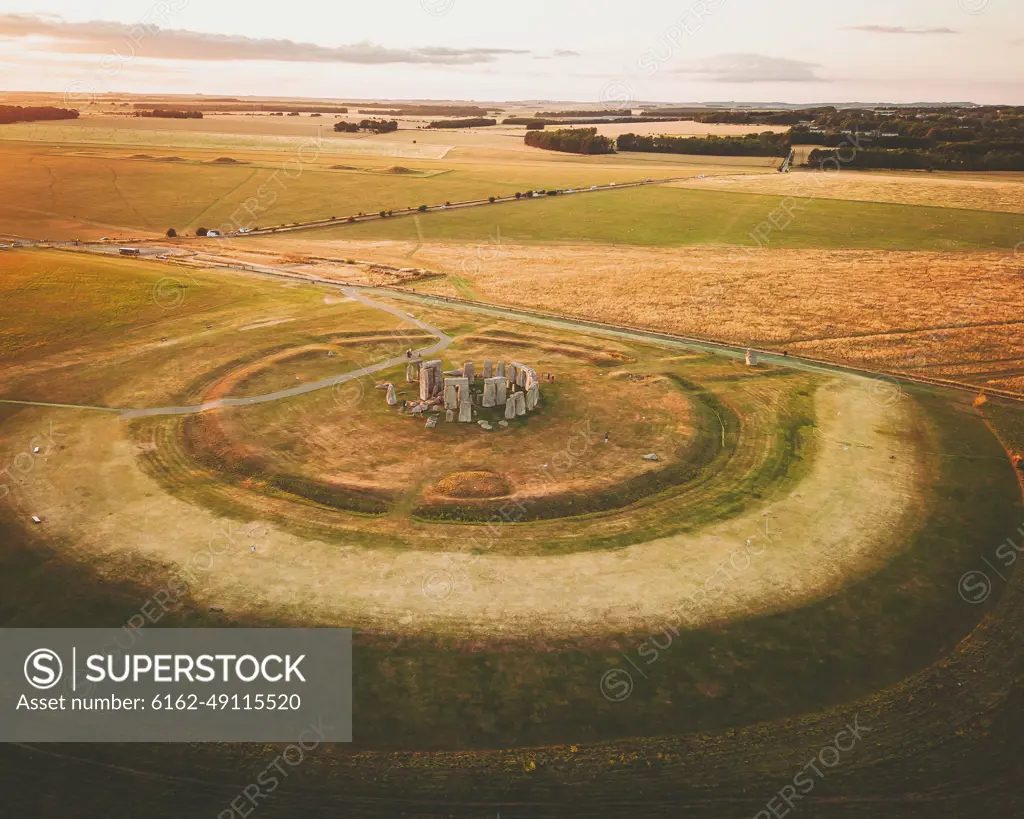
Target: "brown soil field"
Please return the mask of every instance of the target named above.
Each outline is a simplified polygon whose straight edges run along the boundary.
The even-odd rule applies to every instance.
[[[865,171],[817,172],[799,170],[786,174],[720,177],[669,183],[674,186],[720,189],[726,191],[801,197],[835,199],[943,207],[1001,212],[1024,213],[1024,174],[995,174],[990,177],[975,175],[912,173],[897,174]]]
[[[556,255],[543,247],[507,244],[485,247],[395,242],[322,242],[312,235],[277,240],[290,249],[318,255],[375,259],[396,266],[415,266],[446,274],[413,284],[418,292],[510,305],[753,346],[783,349],[808,356],[1019,391],[1024,363],[1024,315],[1021,311],[1022,259],[1012,253],[878,251],[710,248],[655,249],[606,246],[560,246]]]

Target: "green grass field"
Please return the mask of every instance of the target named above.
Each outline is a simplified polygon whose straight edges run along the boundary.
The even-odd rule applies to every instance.
[[[486,243],[498,228],[508,243],[594,243],[661,247],[711,244],[753,246],[758,242],[751,234],[775,215],[776,223],[785,227],[762,230],[762,242],[770,247],[914,250],[984,250],[1013,248],[1024,233],[1023,215],[835,200],[787,201],[791,217],[782,208],[785,197],[653,187],[562,196],[509,205],[430,213],[418,217],[418,226],[408,219],[365,223],[311,232],[309,238],[359,240],[415,240],[420,235],[424,241]]]
[[[0,205],[0,233],[48,239],[96,238],[102,235],[136,235],[161,236],[171,227],[181,235],[192,234],[199,227],[216,228],[234,220],[235,226],[263,227],[453,201],[511,195],[517,191],[634,181],[653,175],[668,177],[702,173],[759,171],[757,166],[721,168],[670,162],[656,163],[612,158],[588,163],[584,158],[538,152],[537,156],[504,155],[499,151],[457,151],[442,159],[333,155],[313,150],[254,151],[242,147],[203,151],[139,146],[137,155],[131,149],[80,145],[57,146],[0,141],[0,162],[4,163],[6,195]],[[240,164],[218,164],[213,161],[222,156],[238,159]],[[411,174],[390,172],[396,167],[421,172]],[[161,157],[176,155],[181,161],[160,161]]]

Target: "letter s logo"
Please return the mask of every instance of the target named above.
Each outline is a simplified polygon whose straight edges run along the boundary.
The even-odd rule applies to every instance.
[[[46,690],[51,688],[59,682],[63,673],[63,666],[59,656],[52,649],[42,648],[34,651],[27,656],[24,666],[25,676],[30,685],[39,690]]]

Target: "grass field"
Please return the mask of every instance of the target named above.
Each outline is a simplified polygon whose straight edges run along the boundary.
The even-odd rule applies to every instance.
[[[324,240],[320,232],[306,232],[268,242],[228,242],[229,252],[266,264],[304,254],[322,260],[303,269],[303,273],[359,283],[365,277],[350,266],[328,263],[327,258],[375,259],[397,267],[415,266],[435,273],[407,282],[396,276],[385,283],[429,294],[502,304],[787,351],[819,359],[852,363],[874,369],[944,378],[984,387],[1023,391],[1022,322],[1017,295],[1018,259],[1010,252],[953,252],[708,248],[642,248],[619,245],[560,245],[556,254],[544,245],[520,244],[502,234],[486,243]],[[284,252],[275,261],[273,246]]]
[[[94,239],[103,236],[162,236],[169,227],[184,235],[201,226],[217,228],[233,218],[237,226],[259,227],[384,210],[512,194],[518,190],[571,187],[701,174],[763,172],[764,168],[755,163],[707,162],[708,158],[618,157],[585,158],[539,150],[525,155],[471,143],[465,148],[380,140],[368,145],[366,138],[254,137],[249,142],[234,135],[213,136],[188,131],[170,132],[172,139],[158,139],[155,132],[132,130],[97,131],[92,142],[51,142],[62,137],[84,139],[89,133],[64,125],[72,132],[47,134],[47,141],[16,141],[11,130],[0,130],[0,159],[7,170],[5,182],[9,194],[0,205],[0,235],[55,239]],[[121,142],[118,135],[128,135],[138,142]]]
[[[915,250],[977,250],[1012,249],[1024,234],[1024,215],[916,206],[817,199],[799,204],[800,209],[787,213],[781,210],[786,197],[688,189],[652,187],[555,198],[496,207],[421,215],[417,224],[408,219],[358,224],[327,229],[317,238],[363,240],[413,240],[419,230],[428,241],[485,243],[498,231],[508,242],[545,244],[586,242],[661,247],[710,244],[755,247],[758,241],[752,234],[761,224],[767,225],[765,236],[771,247]],[[774,214],[780,230],[767,222]]]
[[[587,194],[222,243],[178,242],[207,254],[176,262],[34,248],[0,251],[0,399],[140,409],[267,394],[369,366],[442,340],[442,366],[520,359],[544,374],[538,411],[490,431],[441,419],[436,429],[387,407],[380,386],[390,380],[408,397],[404,363],[327,389],[199,414],[122,419],[115,411],[0,403],[0,626],[118,627],[188,569],[187,592],[171,601],[160,627],[355,626],[355,742],[311,751],[257,817],[332,816],[752,816],[848,723],[867,724],[869,732],[817,788],[800,815],[842,818],[895,814],[907,819],[1010,815],[1020,780],[1023,579],[995,555],[1024,531],[1024,476],[1008,456],[1024,448],[1024,409],[1019,402],[798,366],[746,365],[731,352],[456,306],[428,296],[455,296],[790,351],[802,355],[1024,391],[1018,258],[1012,250],[1024,235],[1014,180],[948,183],[936,174],[908,194],[871,174],[836,183],[754,251],[750,234],[786,201],[792,178],[762,175],[753,180]],[[125,118],[106,137],[92,117],[0,141],[12,193],[0,206],[0,233],[70,237],[214,225],[258,190],[314,121],[153,128]],[[662,157],[564,157],[524,150],[517,135],[410,132],[334,144],[258,215],[285,221],[532,187],[572,186],[673,173],[729,174],[729,163],[678,162]],[[7,776],[43,794],[44,815],[98,817],[144,801],[149,816],[218,815],[286,746],[231,743],[208,745],[0,745]],[[234,256],[304,274],[402,285],[415,293],[340,289],[215,267]],[[964,597],[965,573],[996,569],[983,601]],[[625,698],[606,685],[609,672],[631,680]],[[55,775],[76,795],[72,805],[51,791]]]

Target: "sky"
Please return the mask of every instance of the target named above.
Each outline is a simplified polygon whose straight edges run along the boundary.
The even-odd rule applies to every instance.
[[[646,0],[640,4],[606,0],[374,0],[370,2],[297,0],[274,4],[225,0],[6,0],[0,15],[0,91],[64,91],[68,102],[85,101],[106,92],[189,93],[363,99],[553,100],[625,104],[643,102],[872,102],[965,101],[1024,105],[1024,21],[1019,0],[862,0],[854,4],[821,0]]]

